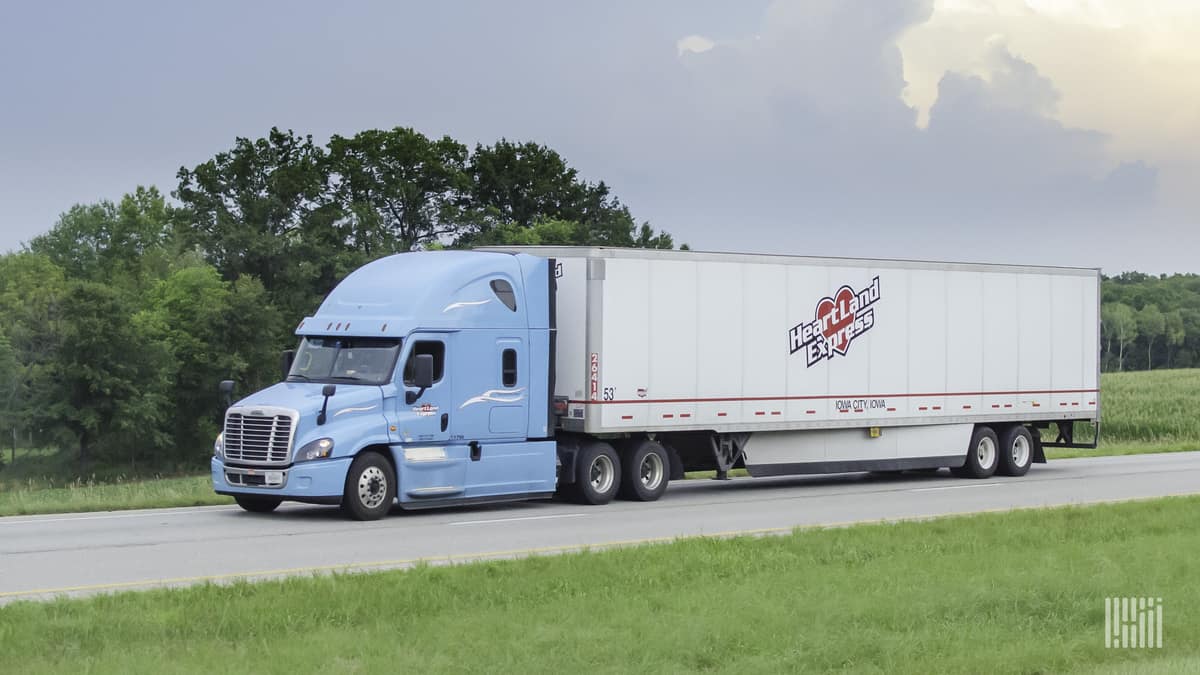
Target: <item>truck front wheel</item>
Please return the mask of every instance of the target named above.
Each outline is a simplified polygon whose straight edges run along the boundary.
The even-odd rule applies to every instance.
[[[607,442],[592,442],[583,447],[576,460],[576,477],[575,488],[572,495],[578,503],[597,505],[605,504],[611,501],[618,491],[621,481],[621,462],[615,450]]]
[[[351,518],[364,521],[380,519],[389,512],[396,496],[396,475],[391,465],[384,457],[374,452],[365,452],[358,455],[351,464],[346,479],[342,501],[342,508]]]
[[[632,445],[624,455],[622,464],[624,469],[620,488],[620,496],[625,499],[640,501],[655,501],[665,492],[669,480],[670,460],[666,450],[660,443],[650,440],[643,440]]]
[[[268,513],[274,511],[281,504],[282,499],[278,498],[241,495],[237,495],[235,498],[236,503],[243,509],[249,512],[260,513]]]

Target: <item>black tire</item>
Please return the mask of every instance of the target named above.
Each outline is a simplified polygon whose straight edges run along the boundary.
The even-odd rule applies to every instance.
[[[660,498],[667,488],[671,467],[670,457],[666,449],[660,443],[650,440],[642,440],[631,443],[622,455],[622,476],[618,494],[623,499],[638,501],[654,501]]]
[[[388,514],[395,500],[397,478],[391,464],[380,454],[373,452],[366,452],[358,455],[353,461],[347,474],[342,501],[342,508],[349,517],[359,521],[377,520]]]
[[[999,458],[997,473],[1006,476],[1018,477],[1026,474],[1032,465],[1034,443],[1032,435],[1026,427],[1018,424],[1007,428],[1001,434],[999,440]]]
[[[977,426],[973,434],[966,455],[966,461],[961,468],[954,470],[956,476],[978,479],[987,478],[994,474],[998,466],[999,443],[995,432],[989,426]],[[986,457],[987,452],[984,444],[990,444],[990,463]],[[980,458],[981,453],[986,458]]]
[[[592,442],[585,445],[576,457],[575,474],[575,485],[569,496],[579,504],[600,505],[609,503],[618,492],[621,482],[621,463],[617,453],[607,442]]]
[[[237,495],[234,497],[237,504],[245,511],[256,513],[268,513],[274,511],[281,504],[282,499],[278,498],[244,495]]]

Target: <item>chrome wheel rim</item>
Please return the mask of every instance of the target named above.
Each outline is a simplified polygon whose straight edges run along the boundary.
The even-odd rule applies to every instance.
[[[664,465],[661,456],[657,453],[653,452],[649,452],[644,455],[641,461],[639,468],[639,478],[644,488],[651,491],[655,490],[661,485],[665,472]]]
[[[369,509],[377,508],[384,502],[388,486],[386,474],[379,467],[369,466],[361,473],[358,480],[358,496],[362,505]]]
[[[976,455],[979,466],[984,469],[988,469],[994,464],[996,457],[996,448],[995,443],[990,437],[986,436],[979,440],[976,449]]]
[[[611,488],[615,479],[615,474],[613,462],[609,456],[605,454],[600,454],[594,458],[589,469],[589,481],[594,491],[600,494],[607,493]]]
[[[1011,455],[1014,466],[1019,467],[1023,467],[1028,463],[1030,455],[1030,445],[1028,439],[1022,435],[1018,435],[1015,439],[1011,451]]]

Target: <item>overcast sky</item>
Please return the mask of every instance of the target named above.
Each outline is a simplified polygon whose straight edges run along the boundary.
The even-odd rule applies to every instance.
[[[229,148],[236,136],[262,137],[272,125],[325,138],[369,128],[410,127],[470,143],[508,139],[539,141],[559,150],[587,179],[607,181],[634,214],[699,249],[1101,266],[1107,271],[1200,272],[1200,2],[1182,0],[903,0],[507,2],[117,2],[8,3],[0,12],[0,252],[46,231],[71,204],[117,198],[141,184],[172,190],[175,172]]]

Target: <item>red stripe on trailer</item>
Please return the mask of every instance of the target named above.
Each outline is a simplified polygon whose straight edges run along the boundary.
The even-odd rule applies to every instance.
[[[1089,400],[1088,405],[1095,405],[1095,401],[1090,401]]]
[[[623,420],[632,420],[634,416],[630,415],[622,415],[621,418]]]
[[[816,395],[788,396],[722,397],[694,398],[614,400],[608,401],[570,400],[569,403],[592,405],[627,404],[634,403],[688,403],[808,400],[851,399],[862,398],[904,398],[958,396],[1000,396],[1098,393],[1100,389],[1066,389],[1061,390],[995,391],[908,393]]]
[[[1060,406],[1063,407],[1067,406],[1069,404],[1065,402],[1060,402]]]
[[[999,405],[1001,404],[993,404],[990,406],[994,409],[1002,407]]]
[[[932,409],[936,411],[939,410],[943,409],[942,408],[941,406],[933,406]]]
[[[684,413],[679,415],[682,418],[690,418],[692,415],[689,413]]]
[[[888,407],[887,410],[887,412],[895,412],[897,409],[893,407]]]
[[[973,409],[972,408],[972,406],[970,405],[964,405],[961,407],[965,410]]]
[[[757,416],[764,416],[766,415],[765,411],[756,411],[754,414]]]
[[[806,410],[806,414],[816,414],[817,410],[813,410],[809,409],[811,410]]]
[[[781,411],[771,411],[771,415],[776,416],[781,415]]]
[[[1073,406],[1077,406],[1080,404],[1077,402],[1072,402],[1071,405]]]
[[[839,409],[838,413],[847,413],[851,411],[847,409]]]
[[[919,409],[919,411],[927,411],[929,407],[925,406],[921,406],[917,409]]]
[[[717,412],[717,416],[719,417],[723,417],[727,416],[727,413],[725,412]]]
[[[1032,405],[1034,407],[1040,407],[1040,403],[1036,402],[1033,402]]]
[[[1011,408],[1014,406],[1011,404],[1004,404],[1004,408]]]
[[[665,419],[670,419],[674,418],[674,414],[662,414],[662,418]]]

